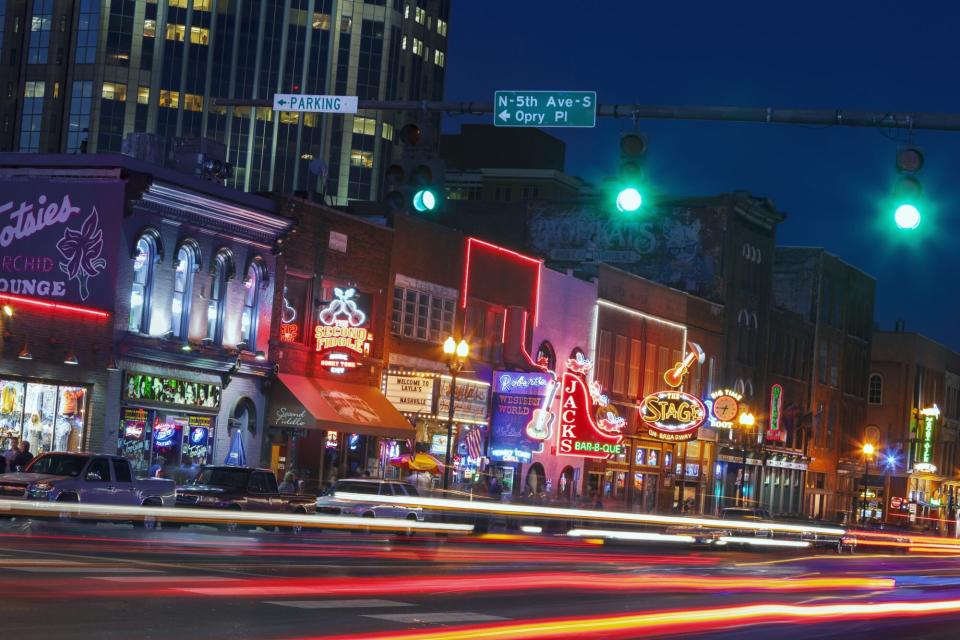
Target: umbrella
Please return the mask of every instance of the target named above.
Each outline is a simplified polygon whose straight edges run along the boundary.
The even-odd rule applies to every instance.
[[[246,466],[247,462],[242,436],[241,430],[237,429],[233,435],[227,455],[224,462],[225,465],[236,466]]]
[[[416,453],[415,455],[405,454],[391,460],[390,464],[412,472],[427,472],[436,473],[443,469],[443,463],[438,459],[433,456],[426,453]]]

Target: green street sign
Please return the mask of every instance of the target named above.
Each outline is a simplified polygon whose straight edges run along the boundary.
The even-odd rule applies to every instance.
[[[494,125],[501,127],[596,127],[596,91],[495,91]]]

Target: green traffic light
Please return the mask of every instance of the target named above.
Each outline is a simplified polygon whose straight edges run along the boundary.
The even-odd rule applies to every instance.
[[[437,199],[435,194],[430,190],[424,189],[416,192],[413,198],[413,207],[419,212],[433,211],[437,204]]]
[[[909,230],[915,229],[920,225],[921,216],[918,208],[911,204],[902,204],[896,208],[894,215],[895,221],[897,225],[900,229]]]
[[[634,187],[627,187],[619,191],[616,200],[616,205],[619,211],[624,212],[633,212],[639,209],[642,204],[642,196],[638,189]]]

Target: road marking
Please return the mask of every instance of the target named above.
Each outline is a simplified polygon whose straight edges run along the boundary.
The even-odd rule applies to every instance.
[[[146,570],[133,567],[106,567],[84,566],[70,566],[66,567],[52,566],[46,566],[42,567],[11,567],[14,571],[19,571],[35,573],[159,573],[158,571]]]
[[[91,576],[91,579],[114,582],[132,583],[179,582],[201,582],[214,581],[218,582],[239,581],[243,579],[239,578],[212,576],[173,575],[148,576]],[[138,570],[138,572],[143,572],[143,570]]]
[[[403,623],[450,623],[496,621],[510,620],[509,618],[468,611],[461,612],[443,612],[408,614],[366,614],[361,617],[373,618]]]
[[[411,603],[379,599],[352,599],[348,600],[308,600],[286,601],[266,601],[264,603],[282,606],[305,609],[324,609],[357,608],[400,607],[404,607],[417,606]]]

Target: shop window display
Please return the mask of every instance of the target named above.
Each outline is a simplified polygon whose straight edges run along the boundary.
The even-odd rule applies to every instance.
[[[0,437],[6,447],[11,441],[28,440],[35,455],[54,451],[81,451],[85,423],[86,389],[82,387],[4,380],[0,380]]]

